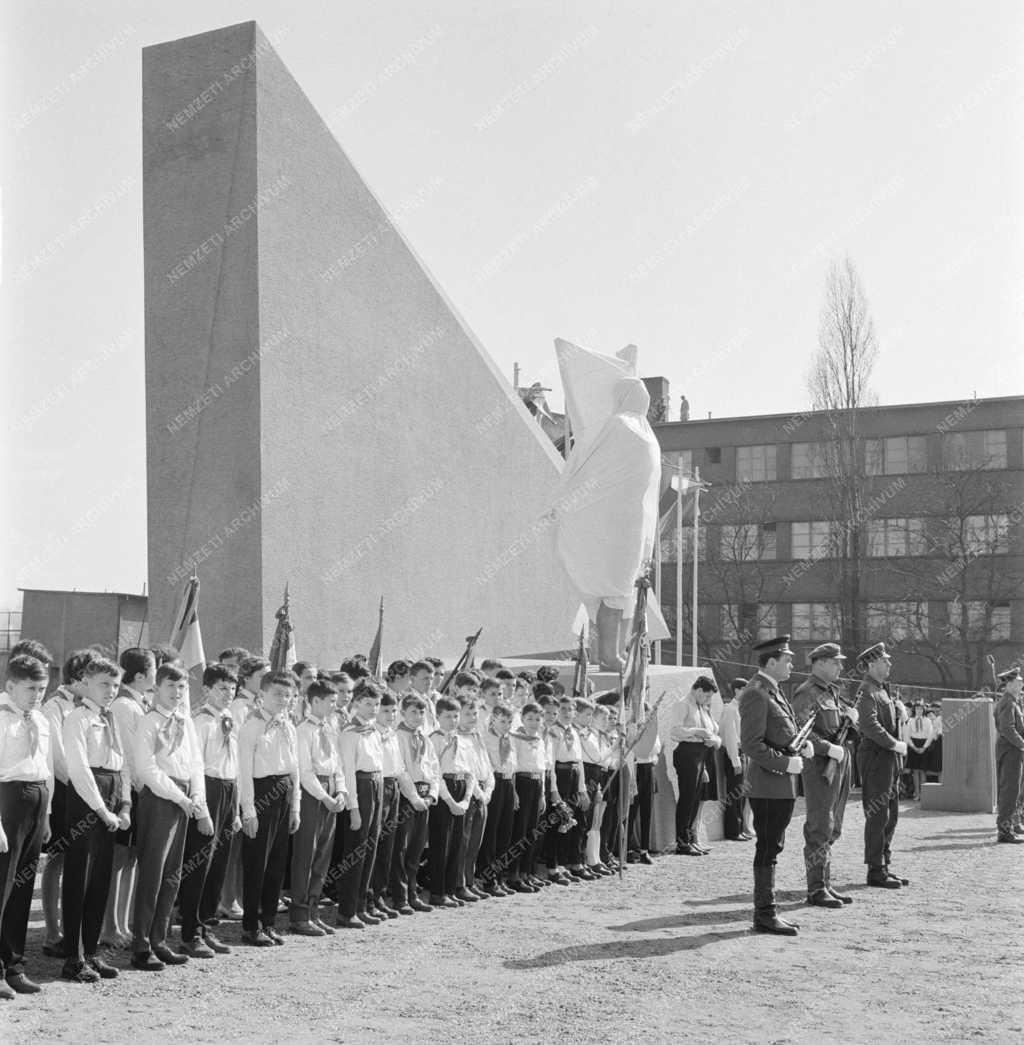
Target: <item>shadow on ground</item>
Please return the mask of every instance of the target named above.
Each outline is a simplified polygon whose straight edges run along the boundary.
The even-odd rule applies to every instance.
[[[505,961],[506,968],[520,970],[547,968],[574,962],[596,961],[614,959],[635,959],[666,956],[677,952],[700,948],[712,944],[752,934],[752,929],[744,928],[715,933],[708,933],[664,939],[619,941],[561,948],[543,953],[532,958]],[[748,914],[744,911],[743,918],[749,918]]]

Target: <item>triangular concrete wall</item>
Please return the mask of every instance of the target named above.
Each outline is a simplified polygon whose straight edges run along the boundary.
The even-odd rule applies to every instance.
[[[552,551],[550,528],[544,517],[557,483],[560,459],[511,388],[430,277],[254,22],[147,48],[144,52],[144,146],[150,615],[154,638],[167,631],[176,598],[195,559],[202,582],[201,619],[209,651],[232,642],[267,649],[284,583],[289,582],[299,656],[330,663],[370,645],[380,593],[385,595],[385,655],[460,652],[465,635],[483,625],[482,651],[508,655],[570,646],[574,598]]]

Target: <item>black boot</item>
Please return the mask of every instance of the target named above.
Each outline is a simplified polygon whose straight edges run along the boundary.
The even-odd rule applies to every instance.
[[[867,885],[875,887],[891,889],[897,889],[901,887],[901,882],[887,874],[886,867],[869,867],[867,878]]]
[[[755,932],[791,936],[797,935],[797,926],[778,918],[775,900],[775,867],[754,867],[754,913],[753,928]]]

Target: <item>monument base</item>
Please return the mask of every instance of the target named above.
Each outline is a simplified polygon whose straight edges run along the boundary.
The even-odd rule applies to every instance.
[[[924,783],[920,806],[927,811],[970,812],[993,813],[995,798],[995,726],[991,699],[943,699],[941,717],[943,726],[941,783]]]

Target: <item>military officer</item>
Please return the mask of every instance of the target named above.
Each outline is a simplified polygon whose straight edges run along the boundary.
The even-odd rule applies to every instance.
[[[1024,843],[1024,831],[1015,820],[1019,801],[1024,770],[1024,715],[1019,705],[1024,682],[1019,666],[997,675],[1000,692],[994,710],[997,733],[996,748],[997,782],[997,841],[1003,843]]]
[[[839,908],[853,899],[836,892],[830,882],[830,859],[832,846],[840,837],[851,777],[850,761],[843,740],[851,725],[856,725],[856,710],[846,707],[840,699],[837,683],[845,658],[838,643],[826,642],[809,652],[811,675],[794,693],[792,704],[797,725],[802,726],[813,717],[814,723],[809,739],[814,751],[813,759],[805,760],[802,775],[806,807],[804,856],[807,880],[808,903],[825,908]]]
[[[859,733],[858,764],[862,787],[862,800],[865,816],[865,863],[868,868],[867,885],[877,887],[894,889],[909,885],[909,881],[890,873],[891,844],[899,814],[898,788],[902,757],[906,755],[907,744],[898,739],[899,725],[898,711],[889,693],[887,681],[891,670],[891,658],[883,641],[864,650],[858,657],[858,665],[866,676],[858,691],[857,706]]]
[[[794,652],[789,648],[789,635],[784,635],[753,646],[758,659],[758,670],[739,695],[741,751],[748,757],[748,795],[756,836],[754,863],[754,931],[792,936],[797,934],[797,926],[778,917],[775,901],[775,869],[778,855],[783,851],[786,830],[792,817],[797,791],[797,777],[804,767],[801,755],[811,758],[814,748],[807,742],[796,754],[789,748],[798,731],[790,704],[780,691],[779,684],[790,677]]]

